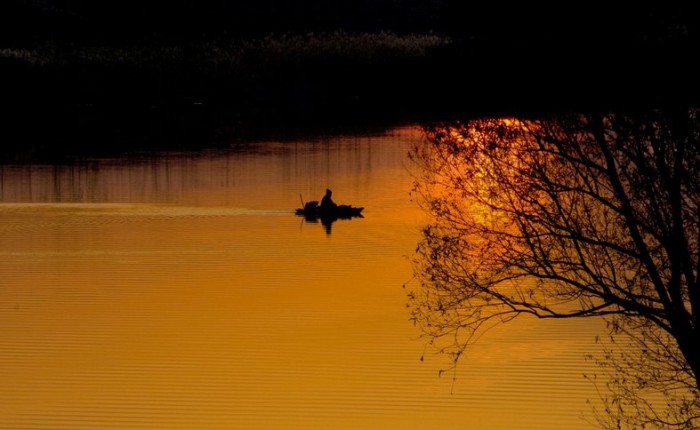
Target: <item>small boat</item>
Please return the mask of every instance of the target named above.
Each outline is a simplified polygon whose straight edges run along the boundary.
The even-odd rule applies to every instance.
[[[323,208],[320,206],[318,201],[311,201],[305,203],[303,208],[299,208],[295,210],[296,215],[303,216],[308,220],[314,220],[319,219],[324,220],[347,219],[358,217],[363,217],[361,213],[365,207],[357,207],[349,205],[338,205],[331,208]]]

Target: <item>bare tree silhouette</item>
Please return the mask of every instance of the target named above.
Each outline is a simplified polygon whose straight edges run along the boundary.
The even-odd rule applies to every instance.
[[[613,339],[628,338],[635,348],[606,352],[598,361],[607,387],[600,390],[605,405],[598,415],[602,428],[639,428],[650,425],[665,428],[697,429],[700,424],[700,337],[697,324],[700,311],[700,120],[697,110],[661,111],[632,116],[619,114],[572,115],[565,118],[531,120],[507,118],[445,123],[426,127],[426,141],[411,152],[412,159],[421,167],[413,192],[436,221],[425,228],[413,261],[418,285],[408,291],[412,317],[435,346],[452,357],[453,366],[472,340],[493,324],[508,322],[526,313],[541,318],[605,317]]]

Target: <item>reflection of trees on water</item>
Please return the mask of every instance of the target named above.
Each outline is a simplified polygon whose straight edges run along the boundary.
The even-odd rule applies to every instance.
[[[573,116],[542,120],[494,119],[442,124],[426,127],[427,142],[410,153],[423,172],[416,180],[414,191],[435,222],[425,228],[413,262],[420,285],[408,293],[414,319],[433,343],[452,356],[455,365],[470,341],[488,327],[528,313],[541,318],[605,317],[614,338],[629,338],[635,348],[628,351],[607,351],[599,362],[608,381],[599,423],[604,427],[657,425],[672,428],[696,428],[700,423],[700,361],[698,325],[700,310],[700,181],[700,121],[696,110],[627,116],[619,114]],[[664,401],[652,404],[645,401],[656,396]]]

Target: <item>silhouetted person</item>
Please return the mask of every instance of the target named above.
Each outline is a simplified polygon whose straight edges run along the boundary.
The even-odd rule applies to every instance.
[[[337,208],[337,206],[333,201],[331,197],[332,193],[331,189],[326,189],[326,193],[324,197],[323,197],[321,201],[320,208],[323,211],[329,211],[333,210]]]

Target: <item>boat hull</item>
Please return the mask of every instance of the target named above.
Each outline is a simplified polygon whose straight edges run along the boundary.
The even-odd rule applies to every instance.
[[[305,204],[304,208],[299,208],[295,210],[296,215],[303,216],[308,219],[314,220],[315,219],[348,219],[358,217],[362,217],[362,212],[365,207],[357,207],[349,205],[339,205],[333,208],[323,208],[315,202],[309,202]]]

